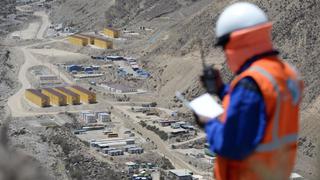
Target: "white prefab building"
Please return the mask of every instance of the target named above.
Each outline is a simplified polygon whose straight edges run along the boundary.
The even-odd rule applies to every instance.
[[[92,114],[84,114],[84,119],[85,123],[89,124],[90,123],[96,123],[97,122],[96,119],[95,114],[91,113]]]
[[[109,151],[108,154],[108,155],[113,156],[117,156],[124,155],[124,152],[121,150],[111,150],[113,151]]]
[[[39,75],[38,78],[40,81],[52,81],[59,80],[59,78],[57,76],[53,75]]]
[[[128,149],[128,153],[133,154],[141,154],[145,151],[144,150],[143,148],[135,147],[137,148],[132,148]]]
[[[192,180],[192,176],[193,174],[190,170],[184,169],[175,169],[173,170],[169,170],[169,173],[168,174],[170,179],[181,180]]]
[[[108,152],[114,150],[118,150],[115,148],[104,148],[100,151],[103,152],[101,153],[108,154]]]
[[[111,120],[110,114],[106,113],[99,113],[98,116],[98,121],[101,122],[110,122]]]
[[[101,84],[100,86],[107,90],[108,91],[116,93],[125,93],[135,92],[139,91],[135,88],[131,87],[121,84]]]
[[[92,112],[88,111],[84,111],[80,113],[80,117],[83,121],[84,119],[86,114],[92,114]]]
[[[106,111],[95,111],[96,118],[98,118],[99,114],[101,113],[105,113],[112,114],[110,112]]]
[[[127,145],[123,147],[123,150],[126,152],[128,152],[128,150],[133,148],[137,148],[137,146],[135,145]]]
[[[124,138],[112,138],[110,139],[103,139],[91,141],[90,144],[92,147],[98,147],[99,144],[104,144],[112,142],[126,141],[125,140]]]
[[[98,147],[101,149],[105,148],[109,148],[114,147],[114,148],[118,147],[122,147],[128,144],[125,143],[127,142],[114,142],[112,143],[98,144]]]
[[[135,139],[131,138],[127,139],[119,138],[113,138],[109,139],[104,139],[92,141],[91,140],[90,145],[93,147],[103,148],[116,147],[127,147],[127,145],[134,145],[135,143]]]

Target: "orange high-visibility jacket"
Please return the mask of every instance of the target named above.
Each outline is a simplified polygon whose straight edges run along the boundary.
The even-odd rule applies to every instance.
[[[233,180],[238,179],[243,180],[266,179],[288,179],[292,170],[294,165],[297,147],[299,110],[299,105],[301,100],[301,96],[303,88],[303,84],[294,68],[275,57],[265,57],[255,62],[246,70],[240,74],[232,81],[229,93],[223,98],[223,106],[227,110],[230,99],[230,95],[234,87],[243,77],[252,77],[258,85],[264,99],[266,105],[267,125],[265,130],[265,134],[260,144],[250,156],[243,160],[231,160],[218,155],[215,167],[215,176],[217,180]],[[225,120],[226,114],[223,114],[220,118],[223,123]]]

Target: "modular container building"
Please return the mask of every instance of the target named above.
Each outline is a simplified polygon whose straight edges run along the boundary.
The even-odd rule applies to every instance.
[[[78,71],[76,72],[81,71],[82,71],[82,66],[78,65],[68,65],[67,67],[66,65],[66,70],[69,72]]]
[[[57,76],[53,75],[42,75],[38,76],[38,79],[41,81],[52,81],[59,80]]]
[[[105,39],[99,38],[96,37],[94,40],[94,45],[101,48],[108,49],[112,49],[113,47],[113,42]]]
[[[81,36],[77,35],[72,35],[68,37],[69,44],[70,43],[74,45],[83,46],[87,46],[88,44],[88,39],[85,38]]]
[[[50,88],[45,88],[40,91],[45,95],[48,96],[50,100],[50,104],[59,106],[63,106],[67,104],[67,97],[64,95]]]
[[[120,56],[107,56],[107,58],[106,56],[107,60],[115,61],[119,61],[124,60],[124,57]]]
[[[80,104],[80,97],[79,95],[64,87],[57,87],[53,89],[64,95],[67,97],[67,104],[72,105],[76,105]]]
[[[104,148],[100,151],[103,152],[101,153],[108,154],[108,152],[114,150],[118,150],[115,148]]]
[[[109,111],[95,111],[96,118],[98,118],[100,113],[106,113],[110,115],[112,113]]]
[[[88,127],[84,127],[81,129],[88,131],[98,130],[102,130],[106,127],[102,126],[86,126]]]
[[[92,147],[98,147],[98,144],[104,144],[112,142],[125,142],[127,141],[123,138],[114,138],[110,139],[103,139],[91,141],[90,144]]]
[[[117,156],[124,155],[124,152],[121,150],[112,150],[108,152],[108,155],[113,156]]]
[[[105,34],[107,36],[114,38],[119,38],[119,31],[109,27],[104,29],[103,34]]]
[[[99,113],[98,116],[98,121],[101,122],[110,122],[111,121],[110,114],[106,113]]]
[[[109,143],[104,143],[96,145],[101,149],[106,148],[112,148],[110,147],[119,148],[125,146],[126,146],[126,142],[113,142]]]
[[[100,66],[98,65],[93,65],[91,66],[93,70],[98,71],[100,68]]]
[[[92,72],[94,69],[91,67],[85,67],[84,70],[86,72]]]
[[[123,150],[126,152],[128,152],[128,150],[133,148],[137,148],[137,146],[135,145],[127,145],[123,147]]]
[[[92,114],[94,112],[88,111],[83,111],[81,112],[80,113],[80,118],[83,120],[85,116],[85,114]]]
[[[79,95],[80,95],[80,98],[81,102],[86,103],[92,104],[90,103],[96,103],[96,94],[90,91],[79,86],[72,86],[70,87],[66,87],[70,90]]]
[[[110,138],[115,138],[120,136],[116,133],[111,133],[107,135],[109,139]]]
[[[50,102],[49,97],[43,94],[38,90],[34,89],[26,89],[25,94],[26,99],[27,99],[31,102],[41,107],[46,107],[50,105]]]
[[[144,150],[143,148],[137,148],[139,147],[135,148],[132,148],[128,149],[128,153],[133,154],[141,154],[145,151]]]
[[[78,36],[83,38],[87,39],[88,43],[92,45],[94,44],[94,41],[95,37],[90,35],[82,34],[78,34]]]
[[[96,119],[95,115],[93,113],[91,114],[86,114],[84,115],[84,119],[85,123],[89,124],[90,123],[96,123],[97,122]]]

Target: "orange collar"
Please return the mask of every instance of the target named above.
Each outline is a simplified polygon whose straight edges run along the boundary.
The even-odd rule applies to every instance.
[[[227,64],[232,72],[235,73],[239,70],[242,65],[244,65],[247,60],[256,55],[261,54],[265,52],[272,51],[273,47],[272,43],[271,38],[272,23],[264,23],[264,24],[241,30],[236,31],[231,33],[229,42],[225,47],[225,52],[227,60]]]

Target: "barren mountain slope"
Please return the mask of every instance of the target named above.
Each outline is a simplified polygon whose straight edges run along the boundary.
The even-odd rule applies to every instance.
[[[63,22],[64,24],[68,26],[80,28],[81,30],[85,30],[95,28],[102,28],[105,23],[105,13],[108,9],[113,3],[113,0],[95,0],[91,1],[85,0],[58,0],[53,2],[52,10],[51,19],[53,23],[59,23]]]

